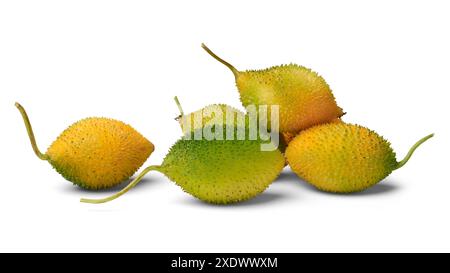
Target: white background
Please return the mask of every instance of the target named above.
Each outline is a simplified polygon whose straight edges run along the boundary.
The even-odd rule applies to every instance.
[[[221,4],[205,1],[90,1],[2,1],[0,5],[0,162],[0,251],[143,251],[147,252],[210,251],[292,252],[331,251],[450,251],[450,186],[448,160],[450,143],[449,118],[450,8],[448,1],[229,1]],[[339,104],[347,113],[345,121],[367,126],[389,139],[401,159],[416,140],[432,132],[437,135],[419,149],[408,164],[371,189],[359,194],[337,195],[318,192],[301,181],[286,168],[282,175],[264,194],[249,202],[231,206],[206,205],[186,194],[161,174],[149,173],[145,181],[120,199],[101,205],[80,204],[79,197],[103,197],[115,191],[92,193],[73,186],[33,154],[20,116],[14,106],[15,101],[21,102],[28,110],[41,150],[45,150],[62,130],[78,119],[90,116],[107,116],[128,122],[155,144],[156,149],[145,165],[158,164],[181,133],[174,119],[179,113],[171,97],[178,95],[186,111],[192,111],[208,104],[222,102],[241,108],[232,74],[199,47],[202,41],[239,69],[255,69],[292,62],[309,67],[319,72],[330,83]]]

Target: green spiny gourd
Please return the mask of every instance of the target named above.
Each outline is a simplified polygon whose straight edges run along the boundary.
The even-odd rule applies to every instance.
[[[203,201],[215,204],[226,204],[244,201],[252,198],[263,192],[276,178],[284,167],[284,158],[279,150],[261,151],[262,139],[252,140],[247,139],[237,141],[236,134],[234,140],[227,140],[224,135],[224,140],[207,140],[203,138],[199,140],[182,138],[175,143],[165,157],[161,165],[148,167],[125,188],[116,194],[103,199],[82,199],[81,202],[94,203],[104,203],[119,197],[140,182],[143,176],[150,171],[154,170],[162,173],[179,186],[186,192]],[[239,128],[233,126],[234,134]],[[194,130],[194,135],[196,130],[203,130],[199,128]],[[228,128],[223,128],[224,133]]]
[[[24,108],[18,103],[15,104],[22,116],[34,151],[38,158],[47,161],[66,179],[81,187],[94,190],[113,187],[126,180],[134,174],[154,150],[154,145],[129,125],[113,119],[94,117],[83,119],[73,124],[60,134],[58,138],[52,143],[45,154],[41,153],[37,146],[32,128],[27,114]]]
[[[286,152],[287,161],[293,171],[301,178],[323,191],[341,193],[348,193],[362,191],[376,184],[388,176],[391,172],[404,166],[418,146],[434,135],[432,134],[427,136],[418,141],[410,150],[403,160],[397,161],[396,156],[390,145],[390,143],[373,131],[361,126],[343,123],[330,123],[316,126],[301,132],[290,142]]]
[[[234,75],[242,104],[246,107],[250,105],[254,105],[258,106],[263,105],[279,105],[279,130],[282,134],[286,132],[295,134],[302,130],[318,124],[326,123],[340,117],[344,114],[342,110],[337,104],[330,88],[323,78],[315,72],[308,68],[294,64],[276,66],[262,70],[257,70],[239,71],[232,65],[219,57],[209,49],[206,45],[202,44],[202,46],[210,55],[230,69]]]

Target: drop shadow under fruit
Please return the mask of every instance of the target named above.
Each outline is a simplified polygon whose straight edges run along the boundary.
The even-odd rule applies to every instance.
[[[298,185],[304,189],[322,194],[330,195],[339,197],[343,197],[347,198],[363,196],[370,196],[390,194],[395,192],[399,190],[400,188],[395,182],[388,180],[383,181],[365,190],[360,192],[346,193],[337,193],[322,191],[318,189],[310,184],[302,180],[296,181]],[[291,179],[282,179],[288,181],[294,181]]]
[[[275,179],[274,183],[283,182],[289,182],[302,183],[306,183],[301,179],[293,172],[291,171],[289,167],[286,167],[280,174],[276,180]]]
[[[223,208],[234,207],[243,207],[262,206],[278,202],[288,197],[286,194],[270,192],[265,192],[247,201],[236,203],[223,205],[221,204],[217,204],[207,203],[202,201],[195,198],[185,198],[180,202],[184,205],[191,205],[205,207]]]
[[[374,187],[369,188],[364,191],[358,192],[351,194],[346,194],[349,196],[367,196],[385,194],[389,194],[399,190],[400,187],[396,183],[392,181],[387,180],[372,186]]]

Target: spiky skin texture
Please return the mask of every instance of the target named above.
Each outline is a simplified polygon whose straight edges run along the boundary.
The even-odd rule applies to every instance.
[[[132,176],[145,161],[154,150],[154,145],[130,126],[120,121],[104,118],[89,118],[78,121],[65,130],[61,134],[48,149],[46,154],[50,157],[49,161],[54,168],[66,179],[81,187],[94,190],[112,187],[122,182]]]
[[[215,120],[215,112],[219,111],[222,115],[222,119],[223,123],[220,125],[223,126],[227,121],[227,115],[231,114],[235,116],[228,118],[233,118],[234,125],[237,125],[238,116],[239,117],[243,118],[245,122],[245,113],[235,108],[225,104],[213,104],[205,107],[194,112],[179,117],[178,120],[183,131],[184,131],[184,124],[183,119],[190,120],[191,127],[191,131],[201,128],[206,125],[207,125]],[[203,116],[201,122],[194,123],[196,115]]]
[[[302,132],[291,141],[286,151],[287,160],[291,168],[298,176],[319,189],[324,191],[340,193],[348,193],[362,191],[374,185],[385,178],[396,168],[397,164],[394,151],[390,148],[390,143],[373,131],[361,126],[342,123],[331,123],[313,127]]]
[[[280,151],[260,151],[261,142],[257,140],[187,140],[181,139],[172,146],[163,163],[158,169],[178,185],[186,192],[203,201],[216,204],[226,204],[244,201],[252,198],[263,192],[276,178],[284,166],[284,159]]]
[[[323,78],[313,71],[305,67],[293,64],[276,66],[263,70],[253,70],[242,72],[238,72],[236,76],[236,82],[240,95],[241,101],[245,107],[252,104],[259,105],[279,105],[280,123],[280,132],[284,132],[297,133],[302,130],[310,127],[316,125],[329,122],[343,115],[342,109],[338,107],[330,88]]]

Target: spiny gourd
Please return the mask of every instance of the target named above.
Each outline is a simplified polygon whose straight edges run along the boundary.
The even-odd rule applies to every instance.
[[[262,139],[252,140],[237,140],[236,137],[232,140],[209,140],[203,139],[199,140],[187,139],[183,137],[174,144],[164,159],[161,165],[148,167],[125,188],[121,191],[109,197],[102,199],[81,199],[81,202],[94,203],[102,203],[110,201],[125,193],[141,181],[144,175],[150,171],[154,170],[162,173],[179,186],[186,192],[203,201],[215,204],[226,204],[244,201],[252,198],[263,192],[276,178],[284,167],[284,158],[278,149],[270,151],[261,151]],[[224,133],[228,128],[223,128]]]
[[[180,114],[176,119],[179,123],[182,130],[185,132],[185,128],[186,122],[191,125],[190,128],[191,131],[201,128],[205,126],[213,126],[218,123],[221,127],[225,124],[237,126],[240,122],[243,127],[248,121],[245,113],[231,106],[224,104],[213,104],[209,105],[191,113],[185,114],[177,96],[175,96],[174,99],[177,106],[180,112]],[[220,116],[216,117],[216,115],[221,115],[221,119]]]
[[[210,55],[230,69],[234,75],[237,87],[239,91],[242,104],[246,107],[249,105],[279,105],[279,127],[280,132],[284,132],[297,133],[302,130],[318,124],[326,123],[340,117],[344,114],[342,110],[337,104],[330,88],[323,78],[315,72],[308,68],[294,64],[276,66],[261,70],[238,71],[234,66],[219,57],[209,49],[206,45],[202,44],[202,46]]]
[[[398,162],[389,142],[373,131],[361,126],[343,123],[330,123],[316,126],[301,132],[290,142],[286,152],[287,160],[291,168],[297,175],[317,188],[324,191],[339,193],[348,193],[362,191],[376,184],[388,176],[391,172],[404,166],[418,146],[433,136],[433,134],[426,136],[413,145],[404,159]]]
[[[83,188],[94,190],[113,187],[126,180],[134,174],[154,150],[154,145],[129,125],[113,119],[94,117],[83,119],[73,124],[60,134],[60,135],[51,145],[45,154],[41,153],[37,146],[32,128],[27,114],[24,108],[18,103],[14,104],[19,110],[22,116],[35,154],[41,159],[47,161],[66,179]]]
[[[250,115],[243,112],[231,106],[224,104],[215,104],[209,105],[191,113],[185,114],[177,96],[173,97],[180,112],[180,114],[176,119],[179,123],[184,135],[185,134],[191,134],[194,130],[206,127],[213,127],[217,124],[219,126],[227,125],[227,127],[233,127],[248,128],[251,121]],[[289,133],[279,133],[278,138],[278,148],[283,154],[289,142],[295,135],[289,135]],[[254,122],[255,127],[258,125],[258,113],[254,117],[255,121]],[[186,123],[190,124],[185,129]],[[220,115],[218,118],[214,115]]]

